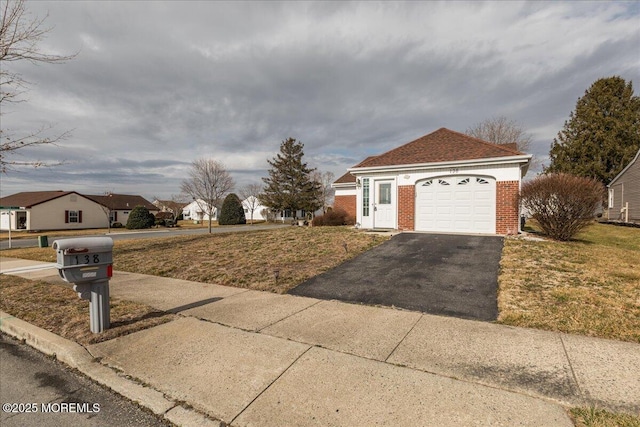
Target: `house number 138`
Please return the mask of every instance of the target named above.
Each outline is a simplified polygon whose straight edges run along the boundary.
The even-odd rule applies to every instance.
[[[89,264],[91,260],[94,263],[99,263],[99,255],[95,253],[92,257],[89,255],[85,255],[82,257],[83,261],[82,263],[85,264]],[[78,255],[76,255],[75,257],[76,265],[81,264],[80,259]]]
[[[459,171],[459,169],[457,168],[451,168],[450,170],[450,174],[457,174]]]

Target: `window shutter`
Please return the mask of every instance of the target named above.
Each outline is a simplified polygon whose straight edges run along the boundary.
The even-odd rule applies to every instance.
[[[78,213],[78,223],[82,223],[82,210],[79,210]]]
[[[118,220],[118,213],[116,210],[114,213],[114,222],[117,222]]]
[[[65,223],[69,223],[69,211],[67,210],[65,210]]]

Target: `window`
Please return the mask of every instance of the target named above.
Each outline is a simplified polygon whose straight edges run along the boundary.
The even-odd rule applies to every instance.
[[[391,184],[389,183],[381,183],[379,186],[379,192],[378,203],[381,204],[391,204]]]
[[[73,210],[65,210],[65,223],[82,223],[82,211],[80,210],[77,211]]]
[[[466,185],[468,184],[470,180],[469,178],[464,178],[466,179],[462,179],[457,182],[457,185]]]
[[[363,206],[363,216],[368,218],[369,214],[370,194],[369,179],[369,178],[365,178],[361,181],[363,182],[363,202],[362,200]]]
[[[479,184],[489,184],[489,181],[485,180],[487,179],[481,178],[476,178],[476,182]]]
[[[424,186],[428,186],[432,185],[432,180],[429,180],[425,182],[421,185]]]
[[[444,185],[446,186],[450,185],[450,183],[444,180],[440,179],[438,181],[440,185]]]
[[[610,188],[608,193],[609,199],[608,204],[609,208],[612,208],[614,205],[614,189],[612,188]]]

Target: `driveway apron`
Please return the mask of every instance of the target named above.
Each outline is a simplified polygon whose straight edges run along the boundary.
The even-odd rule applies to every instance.
[[[497,280],[503,243],[503,237],[410,233],[401,233],[379,246],[335,268],[307,281],[290,291],[291,294],[323,299],[331,299],[377,305],[392,306],[434,314],[486,321],[497,320]]]

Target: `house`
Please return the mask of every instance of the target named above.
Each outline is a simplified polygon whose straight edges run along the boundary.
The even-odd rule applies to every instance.
[[[156,207],[162,212],[168,212],[177,216],[182,213],[182,209],[188,204],[185,202],[181,202],[173,200],[162,200],[156,199],[151,203]]]
[[[355,216],[357,226],[368,229],[393,229],[408,231],[449,232],[491,234],[511,234],[519,231],[519,208],[517,200],[522,179],[526,173],[532,156],[519,152],[511,145],[496,145],[446,128],[445,127],[380,155],[370,157],[351,168],[332,185],[336,191],[334,205]]]
[[[107,226],[107,214],[100,203],[74,191],[41,191],[37,192],[23,192],[0,198],[1,224],[1,230],[9,230],[9,226],[13,230],[50,230],[73,229],[101,228]]]
[[[609,203],[608,214],[609,220],[617,220],[625,222],[640,222],[640,149],[633,159],[611,182],[608,186],[608,193]]]
[[[308,213],[303,210],[297,210],[295,213],[289,209],[280,211],[272,211],[268,208],[260,203],[258,199],[253,196],[251,196],[241,202],[242,203],[247,221],[251,221],[251,210],[253,207],[253,221],[268,221],[283,222],[292,221],[295,219],[305,219]],[[322,215],[322,208],[314,212],[314,216]]]
[[[84,195],[74,191],[42,191],[38,192],[24,192],[5,197],[0,199],[1,221],[1,229],[8,230],[11,222],[11,230],[54,230],[104,228],[108,226],[108,217],[112,222],[120,222],[126,225],[129,213],[135,206],[141,205],[147,207],[151,213],[157,213],[158,209],[141,196],[113,194],[105,195]]]
[[[116,223],[120,223],[126,226],[130,212],[137,206],[142,206],[148,209],[150,213],[155,215],[160,211],[157,207],[141,196],[137,195],[130,195],[109,193],[105,195],[87,195],[86,197],[91,199],[104,206],[107,211],[108,212],[111,224]]]
[[[210,216],[206,213],[210,210],[207,204],[203,199],[195,200],[183,207],[182,212],[184,220],[208,221]],[[212,220],[217,220],[217,208],[213,207],[213,213]]]

